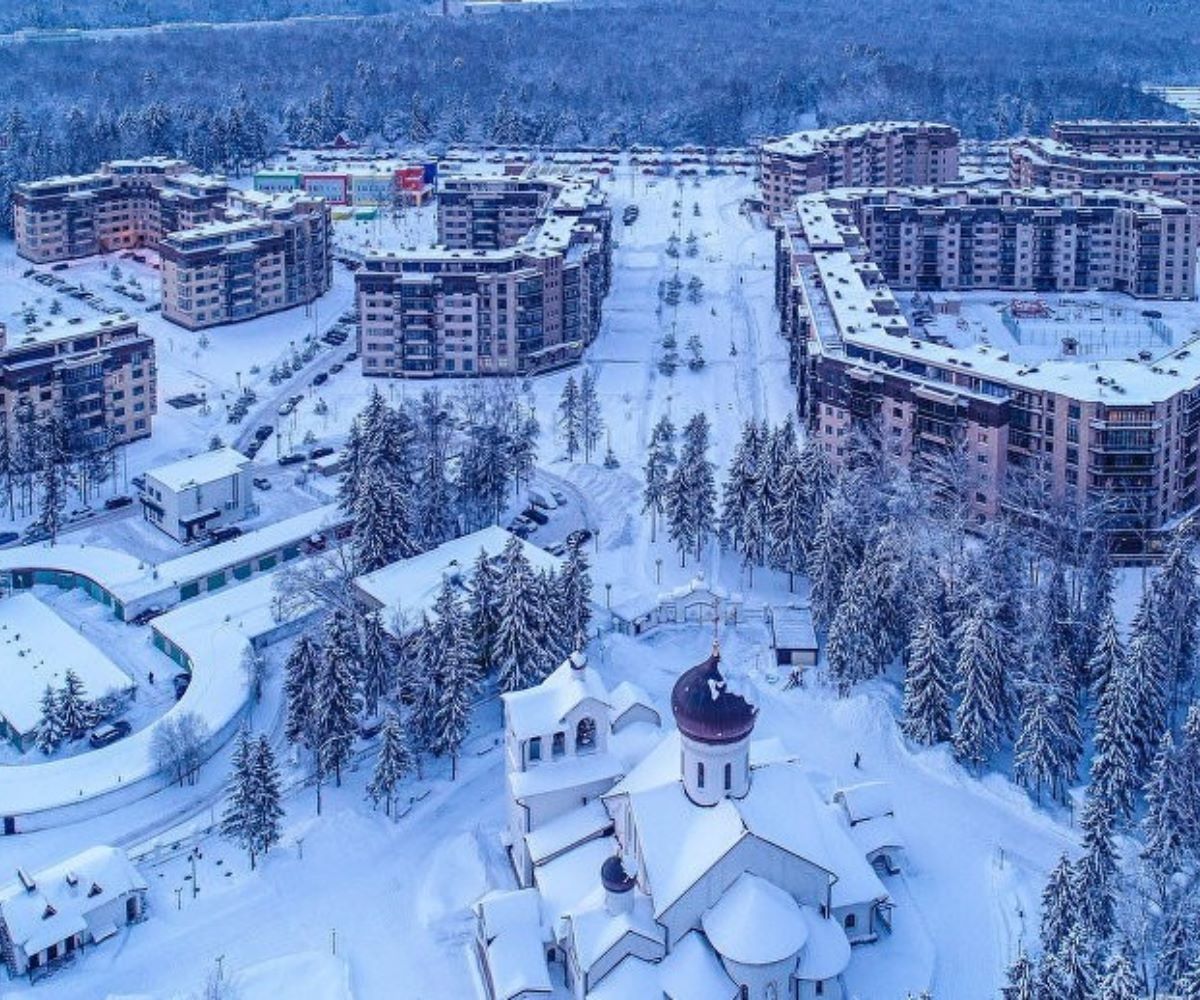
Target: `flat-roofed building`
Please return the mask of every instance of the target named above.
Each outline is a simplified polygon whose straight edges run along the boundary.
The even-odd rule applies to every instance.
[[[94,452],[149,436],[156,407],[157,389],[154,339],[139,332],[137,321],[121,316],[101,319],[78,325],[29,331],[19,338],[0,327],[0,422],[13,447],[22,425],[52,414],[61,419],[69,448],[74,454]]]
[[[224,447],[146,471],[144,485],[139,496],[145,519],[180,542],[188,542],[219,527],[245,519],[252,507],[251,459],[232,448]]]
[[[368,255],[356,277],[360,311],[359,346],[366,375],[413,377],[471,374],[506,375],[539,372],[576,360],[599,332],[602,302],[611,281],[610,208],[591,182],[550,177],[485,176],[445,180],[453,192],[448,208],[446,188],[439,195],[439,228],[444,245],[429,249]]]
[[[789,210],[798,196],[842,186],[883,186],[940,184],[958,179],[959,132],[949,125],[923,122],[869,122],[800,132],[763,143],[759,152],[759,186],[765,214],[772,219]]]

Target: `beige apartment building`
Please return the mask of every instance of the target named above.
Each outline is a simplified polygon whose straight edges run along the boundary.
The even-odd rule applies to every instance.
[[[999,512],[1010,470],[1038,467],[1060,499],[1080,503],[1103,499],[1115,511],[1109,521],[1115,553],[1135,558],[1155,550],[1157,532],[1196,510],[1200,405],[1200,343],[1190,342],[1144,360],[1114,359],[1087,362],[1062,359],[1025,363],[994,346],[956,347],[926,339],[911,328],[887,278],[897,265],[877,258],[881,244],[872,227],[872,199],[903,203],[931,196],[902,192],[846,192],[802,198],[777,227],[776,294],[783,334],[790,340],[800,413],[835,465],[844,460],[855,428],[870,428],[899,460],[907,463],[922,455],[961,448],[973,471],[969,499],[980,523]],[[1153,212],[1167,207],[1155,195],[1047,194],[1059,200],[1060,213],[1086,210]],[[1052,268],[1044,274],[1061,282],[1051,287],[1067,291],[1075,280]],[[1000,198],[1019,203],[1029,192],[1003,192]],[[1002,226],[1000,253],[1014,236]],[[1144,203],[1136,209],[1120,207],[1131,200]],[[1117,240],[1116,252],[1135,252]],[[922,287],[916,279],[895,286]]]
[[[74,453],[101,449],[111,443],[125,443],[150,436],[157,395],[154,339],[139,332],[137,322],[127,317],[108,317],[85,324],[46,329],[17,337],[0,328],[0,419],[11,436],[22,419],[56,414],[64,421],[69,447]]]
[[[313,301],[329,289],[332,278],[331,228],[330,211],[323,199],[298,192],[274,195],[240,191],[230,197],[221,219],[170,233],[160,241],[163,317],[192,330],[248,319]]]
[[[1052,139],[1078,150],[1124,155],[1191,154],[1200,153],[1200,121],[1112,120],[1085,119],[1081,120],[1057,122],[1052,125],[1050,135]]]
[[[356,276],[360,321],[358,341],[365,375],[392,377],[525,374],[544,371],[576,360],[599,332],[602,302],[611,282],[611,213],[606,200],[589,181],[527,175],[519,177],[467,177],[447,179],[439,196],[439,232],[443,245],[429,249],[368,255]]]
[[[958,149],[960,133],[949,125],[920,122],[873,122],[800,132],[764,143],[759,151],[759,185],[765,213],[772,221],[790,209],[798,196],[838,187],[934,185],[956,180],[959,175]]]
[[[207,222],[219,216],[230,189],[222,177],[197,174],[183,161],[158,157],[108,162],[96,173],[47,179],[18,185],[13,197],[16,249],[20,256],[35,263],[45,263],[154,244],[167,233]]]

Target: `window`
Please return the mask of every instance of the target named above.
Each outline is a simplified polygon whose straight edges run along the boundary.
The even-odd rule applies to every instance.
[[[542,742],[541,737],[532,737],[528,743],[528,757],[530,761],[540,761],[542,754],[541,744]]]
[[[554,734],[552,740],[552,757],[557,758],[563,756],[565,752],[565,733],[560,731]]]
[[[848,913],[844,919],[844,929],[849,930],[854,929],[856,925],[856,917],[854,913]]]
[[[705,785],[705,771],[703,762],[697,762],[697,787],[703,789]]]
[[[580,720],[577,727],[576,738],[576,751],[584,751],[594,749],[596,742],[596,721],[589,716]]]
[[[724,766],[724,788],[727,792],[731,789],[732,783],[732,763],[726,763]]]

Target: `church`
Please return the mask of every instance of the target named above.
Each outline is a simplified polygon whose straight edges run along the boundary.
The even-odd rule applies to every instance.
[[[822,798],[802,764],[775,739],[754,739],[757,709],[752,688],[723,672],[716,643],[709,657],[677,678],[670,700],[675,729],[668,732],[646,694],[626,681],[609,691],[582,652],[576,652],[538,686],[504,695],[507,820],[505,841],[520,888],[490,892],[476,903],[476,951],[491,1000],[664,998],[668,1000],[840,1000],[852,945],[873,941],[890,930],[891,902],[881,877],[893,874],[902,852],[883,785],[840,790],[831,803]]]

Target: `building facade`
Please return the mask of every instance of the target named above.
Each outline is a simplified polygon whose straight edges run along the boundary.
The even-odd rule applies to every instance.
[[[241,192],[231,197],[221,219],[165,235],[159,245],[162,270],[162,309],[165,318],[192,330],[248,319],[313,301],[329,289],[332,278],[332,228],[328,204],[322,199],[299,192],[271,195],[254,192]]]
[[[187,543],[219,527],[243,520],[253,509],[251,460],[234,449],[225,447],[150,470],[145,473],[145,484],[139,496],[145,519],[180,542]]]
[[[154,244],[167,233],[219,218],[229,190],[224,178],[198,174],[182,161],[155,157],[111,162],[92,174],[52,178],[18,185],[13,197],[16,245],[19,256],[36,263],[46,263]]]
[[[59,330],[44,330],[15,342],[0,324],[0,421],[13,447],[23,425],[52,414],[62,419],[69,449],[76,454],[91,452],[150,436],[156,406],[157,388],[154,339],[140,333],[136,322],[126,317],[111,317]]]
[[[798,196],[838,187],[857,186],[936,185],[956,180],[959,175],[959,132],[949,125],[920,122],[874,122],[801,132],[762,144],[759,155],[759,184],[764,210],[770,220],[789,210]]]
[[[1061,359],[1023,364],[991,346],[955,347],[925,339],[911,328],[891,288],[1006,288],[1069,291],[1100,285],[1150,297],[1150,286],[1127,276],[1163,272],[1140,258],[1163,254],[1166,219],[1174,219],[1176,268],[1194,266],[1194,239],[1183,207],[1155,196],[1092,192],[1046,194],[1035,210],[1029,191],[947,195],[931,207],[932,252],[904,266],[905,213],[913,207],[913,194],[844,192],[802,198],[777,229],[777,298],[783,334],[790,340],[801,414],[835,466],[845,460],[853,433],[866,429],[903,462],[959,449],[972,469],[969,502],[980,523],[1000,512],[1010,471],[1025,468],[1048,476],[1055,497],[1073,504],[1103,501],[1111,512],[1108,523],[1116,553],[1137,557],[1154,549],[1157,534],[1197,508],[1197,452],[1200,429],[1200,350],[1190,343],[1153,357],[1086,362]],[[961,228],[964,199],[984,198],[985,217],[1003,219],[1007,203],[1020,219],[1031,211],[1041,229],[1002,224],[982,270],[971,264],[958,227],[954,259],[944,229],[948,207]],[[1157,231],[1158,242],[1113,237],[1122,229],[1112,216],[1129,213]],[[1135,255],[1131,261],[1098,263],[1089,259],[1103,245],[1108,253]],[[890,235],[888,213],[900,209],[899,240]],[[1091,242],[1086,273],[1077,267],[1081,243]],[[1014,268],[996,272],[991,254],[1014,260]],[[1096,215],[1086,228],[1080,220],[1084,212]],[[1039,231],[1050,235],[1042,256]]]
[[[359,345],[365,375],[430,378],[439,375],[510,375],[541,372],[577,359],[600,331],[602,301],[611,283],[611,213],[604,198],[587,182],[549,178],[484,177],[447,180],[439,194],[439,232],[443,245],[432,249],[368,255],[356,276],[360,316]]]

